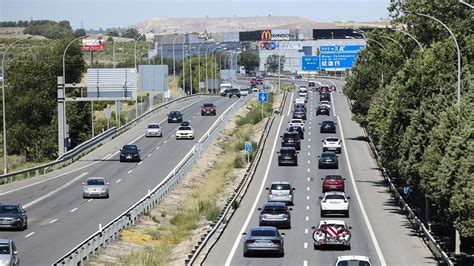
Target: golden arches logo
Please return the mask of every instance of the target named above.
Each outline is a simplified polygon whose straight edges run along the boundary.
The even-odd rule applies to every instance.
[[[270,41],[271,39],[271,30],[263,30],[261,34],[261,40],[264,41]]]

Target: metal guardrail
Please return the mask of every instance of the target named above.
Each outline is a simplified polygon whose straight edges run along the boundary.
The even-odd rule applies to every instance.
[[[208,229],[207,233],[203,236],[201,236],[200,240],[188,256],[184,263],[187,265],[193,265],[199,257],[204,248],[209,244],[209,250],[213,247],[220,237],[227,225],[224,221],[228,221],[234,214],[237,208],[236,206],[240,203],[243,198],[254,175],[261,158],[269,133],[271,127],[278,114],[282,113],[283,108],[287,97],[287,92],[285,92],[281,103],[278,109],[273,111],[272,115],[267,121],[265,125],[256,150],[255,156],[252,160],[239,184],[235,190],[231,198],[228,199],[224,207],[214,223],[212,225],[212,229]],[[215,233],[220,230],[219,233],[212,243],[209,242]],[[206,253],[203,259],[199,264],[206,258],[208,253]]]
[[[94,255],[104,246],[118,238],[120,231],[131,225],[136,223],[141,215],[146,212],[150,211],[153,206],[157,204],[172,190],[194,165],[200,157],[202,153],[212,140],[234,115],[252,96],[248,96],[237,101],[226,110],[196,144],[192,148],[169,174],[156,186],[129,208],[103,227],[99,224],[99,229],[85,240],[54,263],[53,265],[80,265],[92,255]]]
[[[181,97],[160,105],[147,112],[142,114],[142,115],[119,128],[113,127],[106,131],[86,141],[64,154],[54,161],[41,165],[33,167],[2,175],[0,175],[0,185],[3,184],[12,182],[16,177],[21,176],[24,178],[28,178],[54,171],[70,164],[83,156],[92,150],[121,134],[127,130],[133,127],[147,117],[172,103],[179,101],[186,100],[190,98],[210,94],[196,94],[194,95]],[[214,97],[218,95],[210,95]]]

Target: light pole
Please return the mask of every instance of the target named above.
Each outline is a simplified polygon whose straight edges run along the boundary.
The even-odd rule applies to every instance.
[[[190,94],[193,95],[193,85],[192,68],[192,58],[193,54],[192,54],[194,49],[196,48],[191,46],[189,50],[189,62],[190,78]]]
[[[201,51],[201,46],[205,43],[207,42],[202,42],[198,47],[198,69],[199,67],[198,74],[198,89],[199,93],[201,88],[199,86],[201,85],[199,85],[201,81],[201,64],[200,60],[201,56],[200,57]]]
[[[406,35],[416,42],[416,43],[422,52],[424,50],[421,44],[413,35],[406,31],[395,28],[394,29],[394,30],[402,33]]]
[[[176,81],[176,76],[175,59],[175,45],[176,39],[181,35],[177,34],[174,39],[172,44],[173,44],[172,48],[173,52],[173,83],[175,83],[177,89],[178,85]]]
[[[138,40],[144,35],[140,35],[136,40],[135,38],[134,45],[134,59],[135,69],[138,73],[137,64],[137,44]],[[136,104],[136,118],[138,118],[138,91],[137,93],[135,102]]]
[[[186,36],[187,32],[186,34],[185,32],[184,39],[182,47],[182,67],[183,83],[183,92],[186,93],[185,76],[185,50],[186,40]]]
[[[217,80],[217,72],[218,74],[217,68],[219,65],[219,73],[220,71],[220,64],[217,60],[217,53],[220,48],[223,48],[221,47],[217,47],[212,50],[211,55],[215,52],[214,56],[214,60],[216,64],[215,63],[214,72],[214,80]],[[227,50],[228,49],[224,47],[223,50]],[[212,69],[212,66],[211,67]]]
[[[3,130],[3,146],[4,166],[4,174],[7,174],[7,146],[6,133],[7,135],[6,128],[6,119],[5,92],[5,78],[6,80],[4,68],[5,64],[5,58],[9,49],[17,43],[25,39],[18,39],[9,45],[5,51],[4,51],[2,59],[2,102]],[[31,37],[26,38],[26,39],[30,39]]]
[[[116,50],[116,40],[113,38],[112,37],[113,43],[113,68],[116,68],[116,61],[115,57],[116,53],[115,50],[116,52],[115,48]]]
[[[209,44],[206,49],[205,57],[206,59],[206,69],[205,67],[206,73],[205,71],[206,75],[206,82],[208,79],[208,56],[209,48],[213,46],[214,45],[219,45],[219,42],[218,42],[214,44]],[[207,81],[205,85],[206,89],[206,93],[210,92],[209,91]]]
[[[467,6],[471,8],[471,9],[474,8],[474,6],[462,0],[458,0],[458,2]]]
[[[390,37],[382,35],[378,35],[379,37],[392,41],[398,45],[403,52],[406,58],[407,60],[408,58],[408,57],[404,48],[399,41],[396,40]]]

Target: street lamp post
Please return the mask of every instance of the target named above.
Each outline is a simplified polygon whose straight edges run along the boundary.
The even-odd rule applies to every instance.
[[[209,48],[213,46],[214,45],[219,45],[218,41],[217,43],[213,44],[209,44],[206,49],[205,57],[206,59],[206,69],[205,67],[206,73],[206,82],[208,79],[208,56]],[[209,91],[207,81],[205,85],[206,91],[207,94]]]
[[[175,45],[176,39],[181,35],[177,34],[174,39],[173,42],[172,51],[173,49],[173,83],[175,83],[177,89],[178,85],[176,81],[176,76],[175,59]]]
[[[185,76],[185,50],[186,40],[186,36],[187,32],[186,34],[185,32],[184,39],[182,47],[182,67],[183,83],[183,92],[186,93]]]
[[[116,57],[115,59],[116,51],[116,40],[113,38],[112,37],[113,43],[113,68],[116,68]]]
[[[413,35],[406,31],[395,28],[394,29],[394,30],[402,33],[406,35],[416,42],[416,43],[422,52],[424,50],[421,44]]]
[[[135,38],[134,49],[134,59],[135,69],[138,73],[137,64],[137,44],[138,40],[144,35],[140,35],[136,40]],[[138,93],[137,93],[135,102],[136,104],[136,118],[138,118]]]
[[[398,45],[403,52],[406,58],[408,59],[408,57],[406,53],[406,51],[399,41],[396,40],[390,37],[382,35],[378,35],[382,38],[392,41]]]
[[[4,174],[7,174],[8,171],[7,166],[8,161],[7,160],[7,145],[6,134],[7,136],[6,127],[6,116],[5,95],[5,73],[4,69],[5,63],[5,58],[9,49],[17,43],[25,39],[18,39],[9,45],[5,51],[4,51],[2,59],[2,106],[3,126],[3,146],[4,166]],[[30,39],[31,37],[26,38],[26,39]]]
[[[199,67],[198,74],[198,89],[199,93],[201,88],[199,86],[201,85],[199,85],[201,81],[201,64],[200,60],[201,56],[200,57],[201,51],[201,46],[205,43],[207,42],[202,42],[198,47],[198,69]]]

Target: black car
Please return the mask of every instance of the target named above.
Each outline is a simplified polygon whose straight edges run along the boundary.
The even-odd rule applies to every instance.
[[[182,121],[180,125],[181,126],[190,126],[190,121]]]
[[[183,121],[183,116],[181,112],[179,111],[171,111],[168,115],[168,123],[179,123]]]
[[[320,169],[328,169],[326,168],[334,169],[338,169],[338,158],[335,152],[324,152],[319,156],[318,167]]]
[[[129,145],[124,145],[122,149],[120,151],[120,162],[130,161],[134,161],[138,162],[141,161],[140,152],[140,150],[137,145],[131,144],[127,144]]]
[[[293,147],[297,150],[300,150],[301,148],[301,142],[299,137],[299,133],[295,132],[286,132],[288,133],[284,133],[281,137],[282,138],[281,145],[283,147]]]
[[[279,166],[286,165],[291,165],[298,166],[298,153],[294,147],[282,147],[278,153],[278,164]]]
[[[11,228],[19,230],[23,230],[27,229],[27,222],[28,218],[25,211],[21,205],[17,204],[0,204],[0,228]]]
[[[295,119],[301,119],[306,120],[307,116],[306,118],[306,112],[299,110],[295,110],[293,113],[293,114],[292,118]]]
[[[325,115],[329,116],[330,114],[330,108],[326,106],[318,106],[316,113],[317,117],[319,115]]]
[[[288,127],[288,132],[297,132],[300,139],[304,139],[304,132],[302,128],[298,126],[294,126],[289,128]]]
[[[296,112],[296,110],[301,110],[305,112],[307,111],[305,104],[299,103],[297,105],[296,103],[294,107]]]
[[[320,99],[318,100],[322,101],[326,100],[327,101],[331,101],[330,95],[329,93],[325,93],[320,95]]]
[[[232,98],[232,96],[235,96],[239,98],[241,97],[240,90],[235,88],[236,89],[232,89],[228,90],[227,94],[229,98]]]
[[[291,216],[289,211],[293,209],[287,207],[285,203],[281,202],[269,202],[264,204],[263,208],[257,208],[260,212],[259,219],[259,226],[273,226],[279,228],[284,228],[291,229]]]
[[[336,125],[338,124],[333,121],[322,121],[324,122],[320,123],[320,133],[336,133]]]

